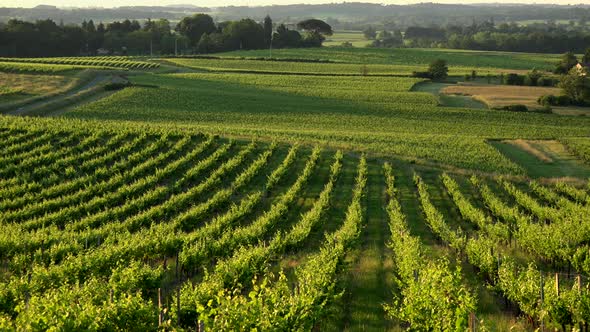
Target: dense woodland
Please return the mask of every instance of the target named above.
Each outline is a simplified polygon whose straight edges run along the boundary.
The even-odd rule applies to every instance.
[[[281,23],[275,28],[269,15],[260,23],[250,19],[245,19],[215,23],[212,17],[206,14],[197,14],[182,19],[175,27],[166,19],[140,21],[127,19],[121,22],[117,21],[106,24],[101,22],[97,24],[91,20],[80,25],[70,24],[58,24],[50,19],[28,22],[14,19],[0,26],[0,56],[19,57],[39,57],[89,55],[101,53],[130,55],[145,54],[199,54],[242,49],[261,49],[270,47],[271,39],[275,48],[311,47],[320,46],[325,39],[324,35],[332,35],[332,28],[323,21],[313,19],[301,21],[297,26],[298,30],[291,30]]]
[[[425,27],[417,26],[408,27],[402,35],[400,30],[395,29],[390,32],[384,29],[378,36],[374,27],[365,27],[365,35],[369,38],[375,38],[374,46],[381,47],[434,47],[458,49],[550,53],[561,53],[569,51],[581,53],[590,45],[590,27],[585,21],[573,22],[566,24],[557,24],[553,21],[528,25],[519,25],[515,23],[506,23],[496,24],[493,19],[479,23],[474,21],[469,25],[454,25]]]

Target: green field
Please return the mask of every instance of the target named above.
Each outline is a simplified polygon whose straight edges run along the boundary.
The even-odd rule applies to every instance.
[[[340,63],[325,63],[303,62],[252,60],[234,59],[197,59],[170,58],[165,61],[176,65],[198,70],[222,72],[253,73],[270,73],[289,74],[312,75],[351,76],[349,75],[366,76],[409,76],[416,71],[425,71],[428,65],[395,65]],[[450,68],[450,75],[461,76],[472,73],[473,68],[462,66],[454,66]],[[484,73],[498,74],[501,70],[497,68],[479,67],[477,69]]]
[[[3,66],[7,66],[6,62],[12,62],[17,66],[22,65],[27,63],[55,65],[55,69],[60,67],[58,65],[72,66],[75,68],[97,68],[112,69],[116,68],[131,69],[149,69],[156,68],[160,65],[152,62],[138,61],[134,60],[129,57],[100,56],[96,57],[71,57],[49,58],[0,58],[0,62],[6,63]]]
[[[522,168],[509,160],[487,143],[487,139],[502,138],[546,138],[588,135],[589,119],[548,114],[523,114],[508,112],[437,107],[435,97],[427,93],[407,92],[415,80],[407,78],[340,77],[336,78],[240,74],[190,74],[156,75],[150,74],[131,77],[134,83],[153,87],[137,87],[126,89],[100,101],[83,106],[66,114],[67,117],[98,119],[144,121],[171,124],[229,135],[256,135],[268,137],[294,138],[383,154],[392,154],[412,159],[423,159],[452,166],[499,173],[511,172],[522,173]]]
[[[366,39],[361,31],[337,31],[331,36],[327,37],[327,38],[323,45],[329,47],[337,46],[342,46],[344,42],[351,43],[353,47],[364,47],[371,43],[371,41]]]
[[[332,47],[319,49],[282,49],[273,51],[273,58],[308,59],[324,59],[348,63],[365,64],[379,64],[414,65],[424,66],[439,58],[446,59],[450,66],[478,68],[492,68],[529,70],[533,68],[552,70],[559,59],[560,55],[514,53],[440,49],[413,49],[407,48],[391,49],[369,48],[343,48]],[[268,57],[268,51],[235,51],[221,54],[221,56],[240,57]]]
[[[58,115],[54,117],[0,116],[0,331],[92,330],[279,331],[474,331],[519,331],[572,329],[590,322],[590,183],[590,121],[588,117],[490,110],[460,98],[445,99],[438,95],[441,88],[452,83],[435,83],[409,77],[412,70],[423,70],[433,58],[448,58],[452,73],[489,70],[493,72],[550,68],[555,56],[440,50],[344,48],[277,50],[276,57],[332,60],[338,63],[188,58],[156,59],[161,69],[85,72],[88,76],[65,76],[1,74],[22,89],[47,98],[47,113],[22,111],[22,115]],[[43,81],[53,90],[65,79],[84,81],[96,95],[63,106],[43,88]],[[118,90],[102,90],[106,72],[132,83]],[[15,111],[4,99],[15,93],[8,84],[0,87],[0,108]],[[65,66],[58,57],[49,64],[28,60],[27,66]],[[263,52],[231,52],[232,57],[264,56]],[[146,61],[134,58],[93,59],[93,61]],[[77,93],[80,84],[66,93]]]
[[[0,326],[5,330],[59,328],[87,329],[92,327],[105,329],[139,327],[146,331],[158,329],[157,293],[160,289],[164,323],[171,327],[193,328],[198,317],[208,328],[221,329],[254,325],[264,329],[280,325],[307,330],[315,327],[336,330],[398,330],[412,316],[413,326],[426,327],[472,314],[490,330],[527,329],[526,314],[536,321],[538,308],[524,306],[536,295],[515,293],[515,287],[536,287],[539,272],[565,271],[563,263],[571,262],[578,272],[588,273],[585,263],[568,260],[571,251],[585,248],[584,241],[590,234],[590,227],[578,228],[574,238],[545,247],[542,235],[548,232],[569,232],[570,218],[584,218],[584,208],[575,201],[586,191],[566,185],[552,186],[505,182],[486,177],[475,180],[459,172],[443,175],[442,171],[401,161],[395,157],[373,158],[303,145],[225,139],[203,135],[174,126],[150,126],[138,123],[0,117],[0,134],[5,155],[2,161],[2,233],[0,240],[2,251]],[[559,296],[552,292],[553,285],[547,281],[545,299],[568,299],[558,306],[545,304],[545,310],[574,312],[585,300],[569,289],[576,278],[566,278],[564,272]],[[520,318],[483,284],[492,277],[498,290],[526,312]],[[509,214],[520,218],[512,236],[507,231]],[[548,227],[527,221],[528,216],[551,219]],[[418,306],[437,306],[436,312],[421,313]],[[453,301],[441,306],[439,298],[454,293]],[[287,319],[287,312],[314,312]],[[491,252],[503,257],[500,266],[496,262]],[[544,319],[546,326],[557,326],[551,318]],[[293,282],[302,287],[292,292]],[[553,201],[556,207],[540,206]],[[213,313],[215,321],[204,319]],[[28,311],[20,310],[28,302]],[[513,243],[521,249],[515,253]]]

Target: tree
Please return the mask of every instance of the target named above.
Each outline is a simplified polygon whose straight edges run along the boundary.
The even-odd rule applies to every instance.
[[[571,99],[572,103],[580,105],[590,103],[590,80],[586,76],[582,76],[575,68],[572,68],[567,75],[563,75],[558,85],[563,91],[563,93]]]
[[[270,47],[271,46],[273,30],[273,24],[272,20],[269,15],[267,15],[264,20],[263,24],[264,32],[264,40],[266,47]]]
[[[369,26],[363,30],[363,33],[366,39],[372,40],[376,38],[377,36],[377,31],[373,26]]]
[[[297,31],[293,30],[289,30],[284,24],[280,24],[277,28],[277,31],[273,35],[273,47],[280,48],[287,48],[291,47],[293,48],[300,47],[302,43],[302,38],[301,34]]]
[[[537,86],[539,82],[539,79],[543,76],[542,72],[538,71],[535,67],[531,72],[528,73],[525,79],[526,82],[530,84],[526,84],[524,85]]]
[[[304,46],[313,47],[318,47],[322,44],[325,39],[325,35],[329,36],[333,34],[332,27],[324,21],[316,19],[309,19],[299,22],[297,25],[298,28],[306,31],[307,33],[303,41]]]
[[[231,49],[260,49],[265,48],[265,32],[263,27],[252,19],[242,19],[242,20],[229,23],[223,30],[223,34],[227,36]]]
[[[578,60],[574,53],[572,52],[568,52],[564,54],[563,55],[560,62],[557,66],[554,72],[560,74],[565,74],[569,72],[572,68],[578,64]]]
[[[200,54],[206,54],[211,52],[212,50],[212,42],[210,36],[207,34],[203,34],[200,39],[197,45],[197,52]]]
[[[212,17],[208,15],[204,14],[196,14],[192,16],[183,18],[177,25],[175,30],[179,32],[190,40],[192,45],[196,46],[200,39],[203,34],[210,34],[216,31],[215,24]]]
[[[586,66],[590,66],[590,48],[587,48],[584,55],[582,59],[582,63]]]
[[[429,67],[428,72],[431,78],[435,80],[443,80],[447,78],[448,76],[448,68],[446,60],[439,59],[431,63]]]
[[[383,47],[388,48],[401,46],[403,43],[403,37],[401,31],[397,30],[392,33],[385,30],[383,30],[378,36],[377,40],[374,41],[372,45],[374,47]]]
[[[299,22],[297,25],[298,28],[304,30],[308,32],[330,36],[334,33],[331,26],[325,22],[321,20],[315,19],[309,19]]]

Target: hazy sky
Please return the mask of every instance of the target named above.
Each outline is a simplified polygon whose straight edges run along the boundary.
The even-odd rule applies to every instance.
[[[186,0],[103,0],[99,1],[95,0],[0,0],[0,7],[33,7],[40,4],[54,5],[61,7],[112,7],[136,5],[158,5],[181,4],[190,4],[198,6],[205,6],[210,7],[232,5],[244,5],[251,6],[277,4],[288,4],[307,3],[314,4],[336,2],[342,1],[318,0],[192,0],[194,1]],[[471,0],[467,1],[457,0],[383,0],[379,1],[363,0],[358,0],[362,2],[369,2],[391,4],[405,4],[423,2],[454,3],[488,3],[492,2],[503,3],[512,3],[565,4],[576,4],[585,3],[589,0],[485,0]]]

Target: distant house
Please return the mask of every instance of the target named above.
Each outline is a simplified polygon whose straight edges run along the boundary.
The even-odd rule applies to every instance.
[[[587,76],[588,72],[586,67],[580,63],[578,63],[575,67],[577,71],[580,76]]]

